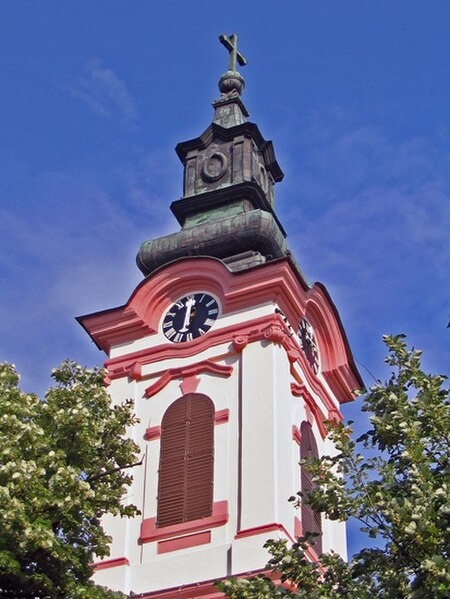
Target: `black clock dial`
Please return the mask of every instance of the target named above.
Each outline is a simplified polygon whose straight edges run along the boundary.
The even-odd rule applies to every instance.
[[[302,318],[299,324],[298,331],[298,336],[300,343],[302,349],[309,364],[314,372],[317,374],[319,370],[319,355],[318,346],[312,326],[305,318]]]
[[[163,320],[162,329],[166,338],[173,342],[178,343],[190,341],[203,335],[209,330],[214,323],[219,313],[218,302],[211,296],[204,293],[195,293],[181,298],[170,307]]]

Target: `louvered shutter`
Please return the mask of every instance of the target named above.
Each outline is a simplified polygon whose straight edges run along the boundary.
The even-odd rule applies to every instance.
[[[212,515],[214,451],[214,404],[208,397],[200,394],[188,394],[174,402],[167,410],[162,420],[158,494],[157,527],[163,527]]]
[[[319,555],[322,551],[322,533],[321,514],[315,511],[309,506],[302,503],[301,512],[303,535],[307,532],[314,532],[320,534],[315,539],[314,549]],[[313,434],[311,425],[307,422],[303,422],[301,426],[301,432],[300,455],[302,459],[310,459],[319,457],[318,452],[317,445]],[[301,488],[302,492],[313,489],[314,485],[312,481],[312,476],[303,465],[301,468]]]

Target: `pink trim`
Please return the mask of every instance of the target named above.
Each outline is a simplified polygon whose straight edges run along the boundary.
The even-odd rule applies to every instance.
[[[211,516],[174,525],[160,528],[156,528],[156,517],[149,518],[142,520],[139,543],[145,543],[163,539],[170,538],[185,534],[202,530],[221,526],[228,522],[228,501],[219,501],[213,503],[213,512]]]
[[[326,419],[325,417],[312,396],[303,384],[301,385],[295,383],[291,383],[291,391],[294,396],[303,398],[306,405],[305,407],[306,411],[307,421],[312,425],[314,420],[315,420],[322,438],[326,439],[327,433],[324,423]],[[337,410],[333,410],[336,411],[340,414]]]
[[[211,599],[220,599],[224,597],[223,593],[217,590],[214,584],[215,582],[224,579],[219,578],[185,585],[178,587],[174,587],[167,589],[143,593],[138,596],[142,599],[192,599],[196,598]],[[269,570],[263,569],[235,574],[235,577],[244,578],[250,578],[257,575],[263,575],[269,577],[277,585],[294,590],[296,589],[287,583],[281,583],[280,576]]]
[[[157,553],[160,554],[183,549],[209,543],[211,542],[211,531],[208,531],[167,540],[159,541],[157,544]]]
[[[313,426],[314,420],[318,420],[317,413],[313,413],[309,404],[306,404],[305,407],[306,417],[306,421],[307,421],[309,425]],[[323,439],[324,437],[325,439],[326,434],[325,435],[321,435]]]
[[[194,375],[192,375],[183,380],[181,384],[180,385],[181,392],[185,395],[191,393],[195,393],[197,390],[198,386],[200,382],[200,378],[199,378]]]
[[[159,439],[161,435],[161,426],[153,426],[155,427],[151,427],[147,428],[144,435],[145,439],[149,441]]]
[[[304,534],[303,533],[302,523],[298,517],[294,517],[294,535],[296,539],[299,537],[300,537]]]
[[[264,339],[278,343],[284,346],[286,345],[286,328],[285,323],[278,318],[273,320],[271,326],[267,328],[264,332]]]
[[[307,363],[303,353],[299,348],[297,341],[293,338],[291,331],[279,314],[271,314],[245,323],[222,328],[208,333],[208,338],[203,337],[199,338],[202,345],[197,345],[197,352],[207,348],[208,342],[211,346],[229,342],[233,340],[233,331],[238,330],[245,332],[246,343],[257,341],[263,339],[278,343],[285,349],[288,359],[292,363],[291,372],[300,385],[304,386],[301,376],[294,367],[296,362],[300,365],[302,374],[316,393],[320,396],[328,409],[336,410],[335,400],[329,397],[329,391],[323,384],[312,372]],[[129,375],[130,367],[136,363],[147,364],[157,361],[177,357],[185,357],[192,354],[193,342],[180,347],[173,348],[173,344],[167,344],[139,351],[106,361],[105,365],[109,372],[109,378],[113,379]],[[207,360],[181,369],[174,368],[165,372],[158,381],[148,388],[148,393],[153,394],[158,393],[172,378],[194,376],[202,371],[202,366],[207,363],[214,364],[216,368],[233,368],[216,364],[211,360]]]
[[[130,378],[138,381],[142,379],[142,366],[143,365],[138,362],[134,362],[129,369],[129,374],[128,374]]]
[[[168,359],[190,357],[195,356],[204,350],[214,346],[232,342],[235,334],[241,331],[250,333],[248,341],[256,341],[264,337],[263,329],[271,324],[275,316],[272,314],[243,323],[239,323],[218,329],[214,329],[210,331],[205,335],[193,341],[186,344],[179,344],[167,343],[116,357],[105,361],[105,366],[108,370],[108,374],[111,379],[120,378],[128,375],[129,369],[134,362],[138,361],[143,365],[150,364]]]
[[[319,560],[318,555],[314,548],[310,546],[308,546],[305,552],[308,558],[313,562],[318,562]],[[322,573],[324,573],[325,569],[319,563],[319,568]]]
[[[248,336],[242,335],[238,335],[233,338],[233,347],[235,351],[239,353],[240,352],[247,346],[248,342],[249,341]]]
[[[124,557],[116,558],[102,561],[91,564],[95,571],[110,568],[126,565],[129,566],[129,560]]]
[[[330,410],[328,413],[328,420],[336,422],[336,423],[341,422],[344,420],[342,413],[339,410],[335,409],[334,410]]]
[[[235,539],[245,538],[246,537],[269,533],[275,531],[279,531],[283,533],[288,537],[291,542],[294,542],[294,540],[290,534],[282,524],[276,523],[272,523],[238,531],[235,536]]]
[[[114,374],[110,373],[104,378],[104,382],[106,386],[110,385],[113,379],[128,376],[130,379],[138,381],[142,379],[142,364],[137,361],[129,364],[124,365],[117,370]]]
[[[299,428],[295,425],[293,425],[292,428],[292,437],[295,442],[299,445],[300,445],[301,441],[301,433]]]
[[[310,393],[306,389],[304,384],[291,383],[291,390],[292,394],[296,397],[304,397],[306,402],[309,400],[310,405],[315,402]],[[331,408],[326,400],[327,398],[323,400],[326,405],[328,404],[328,413],[327,420],[343,421],[344,417],[337,407],[332,404]]]
[[[291,383],[290,388],[291,388],[291,392],[294,397],[302,397],[304,386],[305,385],[300,385],[296,383]]]
[[[225,580],[222,578],[217,578],[212,580],[202,581],[181,586],[139,594],[140,599],[223,599],[224,595],[215,587],[215,582]],[[298,589],[290,581],[282,582],[279,574],[270,570],[265,569],[261,569],[234,574],[234,577],[247,579],[259,575],[265,576],[271,579],[275,585],[288,589],[294,592]]]
[[[225,409],[217,411],[216,411],[214,416],[215,424],[217,425],[225,423],[229,421],[229,409]]]
[[[349,366],[347,364],[339,366],[335,369],[323,373],[324,378],[340,403],[344,403],[353,400],[356,394],[357,387],[353,387],[349,392],[348,381],[351,375]],[[351,399],[347,399],[348,393],[352,393]]]
[[[144,280],[137,288],[125,306],[81,317],[77,319],[99,346],[107,352],[115,345],[132,341],[157,332],[161,316],[170,304],[185,293],[193,291],[193,280],[198,289],[207,289],[219,299],[223,315],[259,304],[276,301],[290,323],[295,328],[301,317],[305,316],[313,326],[319,347],[322,374],[340,403],[354,399],[354,390],[362,386],[362,380],[356,368],[337,312],[325,288],[317,282],[312,288],[308,287],[287,259],[281,259],[250,270],[233,273],[219,260],[212,258],[190,257],[185,259],[180,259],[162,268]],[[192,356],[207,347],[217,344],[218,331],[223,338],[223,329],[213,327],[205,336],[176,348],[171,343],[153,348],[158,355],[156,359],[161,360],[171,354],[178,356]],[[309,382],[317,378],[309,367],[293,335],[290,343],[278,340],[286,350],[290,361],[299,361]],[[242,325],[235,328],[230,338],[246,336]],[[119,365],[116,361],[109,374],[117,377]],[[240,342],[235,340],[234,351],[238,351]],[[272,332],[271,340],[276,341],[277,332]],[[108,368],[113,366],[113,361],[107,361]],[[227,327],[229,334],[233,327]],[[148,349],[145,362],[148,363]]]
[[[158,381],[154,383],[145,390],[146,397],[149,398],[160,392],[168,383],[175,379],[188,377],[191,378],[198,374],[206,372],[222,376],[229,377],[233,370],[233,366],[222,366],[210,360],[206,360],[192,365],[177,367],[166,370],[164,374],[160,377]]]

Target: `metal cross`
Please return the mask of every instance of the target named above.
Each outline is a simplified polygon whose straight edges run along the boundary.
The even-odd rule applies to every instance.
[[[236,71],[236,61],[242,66],[246,66],[247,62],[246,58],[237,50],[237,46],[238,38],[237,34],[232,34],[228,37],[227,35],[223,34],[219,36],[220,43],[221,42],[229,52],[229,60],[228,71]]]

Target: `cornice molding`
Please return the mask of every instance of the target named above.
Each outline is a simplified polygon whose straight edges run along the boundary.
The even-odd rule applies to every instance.
[[[110,379],[126,376],[139,380],[142,376],[142,365],[173,358],[190,357],[218,344],[229,342],[232,346],[229,351],[239,352],[249,343],[260,338],[264,326],[270,327],[263,332],[264,339],[283,345],[291,364],[299,364],[302,375],[294,368],[297,383],[303,383],[302,376],[313,389],[319,391],[324,386],[311,370],[296,339],[295,331],[301,318],[306,317],[314,329],[319,349],[323,378],[340,403],[352,400],[362,381],[356,368],[335,307],[321,284],[308,288],[288,259],[282,259],[238,273],[232,273],[219,259],[198,257],[178,260],[158,270],[139,285],[125,306],[77,318],[98,345],[108,352],[113,345],[129,343],[144,336],[156,333],[165,310],[180,297],[196,289],[207,290],[218,298],[223,316],[271,302],[282,310],[284,317],[271,315],[225,327],[217,326],[202,337],[184,344],[167,343],[107,360],[106,365]]]

